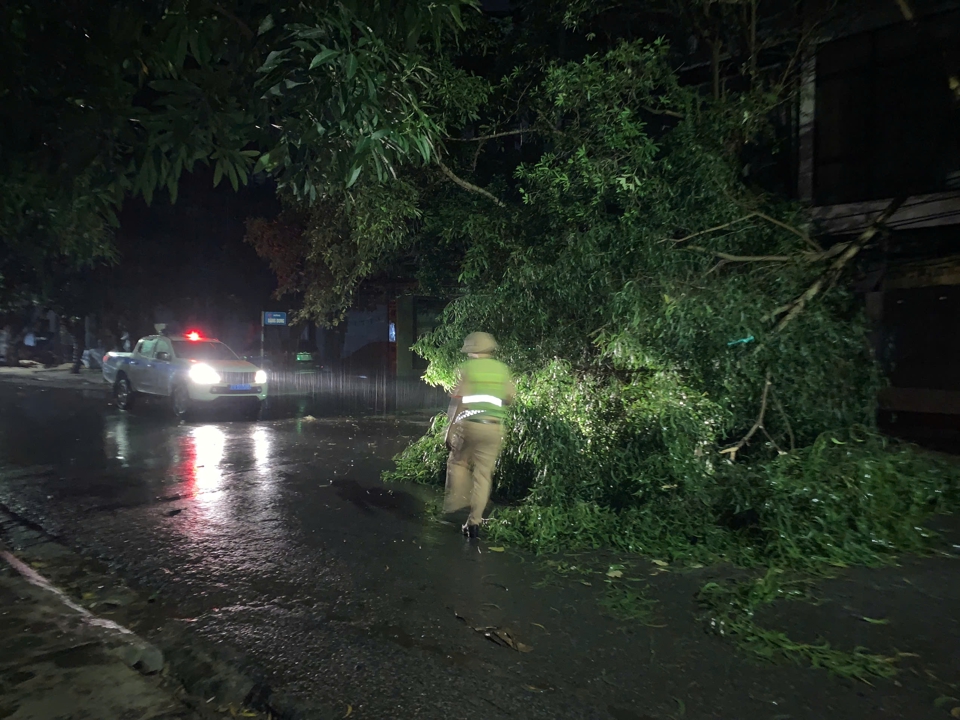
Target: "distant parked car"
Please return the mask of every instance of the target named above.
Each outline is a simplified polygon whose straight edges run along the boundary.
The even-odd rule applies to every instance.
[[[113,386],[118,406],[125,410],[130,409],[140,395],[168,398],[175,414],[182,419],[198,408],[238,405],[255,418],[267,396],[267,373],[255,365],[239,358],[227,345],[215,339],[202,337],[197,331],[177,336],[151,335],[140,339],[131,353],[109,352],[103,357],[103,374],[105,381]]]

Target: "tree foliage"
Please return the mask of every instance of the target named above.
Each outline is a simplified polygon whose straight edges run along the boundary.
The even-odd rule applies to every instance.
[[[825,248],[806,233],[800,208],[789,201],[789,147],[798,63],[809,29],[794,3],[642,2],[524,2],[508,19],[481,15],[471,0],[295,2],[168,0],[162,3],[7,3],[1,12],[5,78],[0,155],[0,233],[21,269],[50,253],[86,259],[109,252],[109,227],[117,203],[127,194],[176,193],[179,178],[200,162],[213,165],[214,180],[240,187],[254,171],[272,173],[288,209],[277,221],[252,221],[247,238],[278,273],[282,291],[298,295],[306,316],[336,322],[366,283],[403,271],[425,291],[454,296],[439,328],[416,346],[430,360],[429,381],[450,386],[464,334],[480,328],[496,334],[522,382],[499,474],[502,494],[515,504],[499,515],[493,531],[543,549],[602,545],[752,561],[869,560],[885,550],[914,546],[922,513],[951,502],[956,476],[887,446],[870,431],[879,376],[866,342],[864,319],[841,277],[871,235]],[[434,433],[401,457],[398,476],[440,481],[442,450]],[[64,63],[54,44],[82,62]]]
[[[80,3],[14,1],[0,7],[0,40],[3,82],[0,89],[0,237],[4,246],[3,287],[33,280],[46,258],[87,262],[110,256],[117,207],[126,196],[141,195],[149,202],[159,189],[176,199],[179,178],[201,162],[213,165],[215,185],[226,178],[236,190],[255,171],[270,171],[284,191],[307,202],[324,202],[332,192],[354,185],[364,171],[386,178],[400,159],[430,160],[437,126],[417,101],[431,79],[422,59],[435,52],[441,39],[462,24],[460,10],[473,7],[472,0],[386,2],[375,0],[312,3],[286,2],[182,0]]]
[[[868,346],[860,305],[839,279],[868,236],[824,248],[806,232],[800,211],[750,165],[783,149],[779,123],[797,88],[791,68],[801,40],[799,28],[776,62],[757,68],[746,53],[741,67],[725,67],[724,92],[715,93],[710,75],[702,86],[680,75],[682,53],[664,41],[623,38],[570,60],[558,57],[520,67],[501,77],[490,91],[502,99],[523,93],[522,107],[499,102],[467,144],[447,142],[449,168],[490,192],[437,198],[423,209],[423,229],[459,253],[460,294],[447,309],[439,329],[419,342],[416,349],[431,361],[427,380],[451,387],[463,335],[481,328],[497,335],[505,358],[521,375],[518,398],[498,472],[501,495],[513,503],[497,512],[493,534],[545,550],[607,546],[678,557],[792,564],[877,562],[885,553],[920,547],[927,538],[920,521],[927,512],[956,504],[957,472],[877,438],[874,428],[875,397],[882,381]],[[401,456],[395,477],[440,483],[443,469],[439,429]],[[591,16],[578,18],[589,33]]]

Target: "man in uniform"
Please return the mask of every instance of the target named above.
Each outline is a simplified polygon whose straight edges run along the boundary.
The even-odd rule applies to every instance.
[[[448,412],[448,426],[446,443],[449,450],[444,511],[451,514],[469,505],[470,514],[462,529],[468,537],[477,538],[492,487],[492,476],[503,441],[503,421],[507,406],[514,401],[515,391],[510,370],[505,364],[492,357],[498,345],[489,333],[475,332],[467,336],[461,351],[470,357],[461,367],[458,385],[454,391]]]

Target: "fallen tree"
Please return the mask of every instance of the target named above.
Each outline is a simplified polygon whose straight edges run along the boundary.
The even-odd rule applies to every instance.
[[[474,329],[493,332],[520,378],[518,399],[498,473],[502,506],[490,527],[493,535],[545,551],[608,546],[678,558],[810,567],[826,563],[877,562],[890,553],[924,546],[923,517],[957,503],[956,470],[881,437],[874,428],[874,406],[882,379],[867,342],[865,319],[843,279],[898,205],[894,202],[857,238],[840,244],[812,236],[784,188],[797,73],[811,27],[787,2],[762,15],[759,3],[677,3],[652,13],[647,3],[526,3],[512,20],[471,14],[458,41],[368,58],[368,84],[342,48],[319,48],[315,31],[290,27],[291,48],[260,66],[282,143],[259,161],[280,176],[290,211],[277,221],[251,223],[249,238],[280,273],[284,290],[304,297],[303,316],[335,323],[365,281],[401,270],[422,293],[452,297],[438,329],[418,342],[416,350],[430,361],[427,381],[451,387],[463,337]],[[442,484],[445,460],[439,419],[433,431],[400,456],[392,478]],[[376,68],[387,68],[403,94],[374,108],[362,99],[377,89]],[[323,181],[324,158],[335,158],[338,183]],[[316,93],[327,99],[325,121],[314,123]],[[332,124],[349,107],[358,123]],[[699,79],[682,68],[700,64],[710,71]],[[317,146],[301,152],[301,129]],[[349,32],[330,35],[349,46]]]
[[[793,59],[803,39],[795,38],[777,67],[758,69],[747,61],[740,92],[706,93],[682,81],[676,54],[663,42],[626,41],[571,62],[554,60],[505,84],[524,97],[522,145],[504,129],[516,115],[492,119],[479,136],[451,144],[443,175],[484,174],[488,182],[456,182],[459,199],[438,198],[424,208],[423,226],[449,246],[465,248],[458,270],[462,293],[448,307],[439,328],[415,346],[430,362],[427,381],[451,387],[462,337],[479,328],[499,337],[505,358],[520,374],[519,392],[498,474],[502,502],[489,527],[494,537],[549,551],[610,546],[665,557],[797,567],[853,562],[878,563],[887,554],[923,547],[930,536],[922,522],[930,512],[956,505],[957,469],[880,436],[875,430],[875,397],[883,382],[867,342],[860,302],[844,287],[843,276],[900,205],[894,200],[855,240],[831,244],[807,234],[801,210],[751,175],[744,156],[778,148],[777,116],[793,99]],[[441,417],[431,433],[400,456],[392,478],[440,484],[444,475]],[[485,167],[482,149],[500,142],[499,154]]]

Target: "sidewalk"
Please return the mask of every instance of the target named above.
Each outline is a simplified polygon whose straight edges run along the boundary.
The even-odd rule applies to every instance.
[[[53,718],[69,718],[77,720],[169,720],[199,717],[178,697],[177,687],[163,675],[163,654],[125,628],[94,616],[73,603],[0,545],[0,716],[9,720],[49,720]]]
[[[70,372],[71,364],[65,364],[49,368],[34,364],[25,363],[20,367],[0,367],[0,381],[59,388],[68,388],[109,391],[110,387],[103,379],[101,369],[93,369],[81,368],[80,372],[76,374]]]

